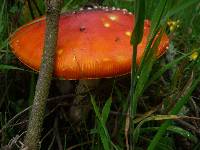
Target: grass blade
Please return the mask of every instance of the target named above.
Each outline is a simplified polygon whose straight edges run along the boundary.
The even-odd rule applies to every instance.
[[[24,71],[24,69],[20,68],[14,66],[1,64],[0,66],[0,70],[17,70]]]
[[[110,144],[111,142],[110,137],[108,133],[107,129],[103,120],[100,113],[98,106],[97,106],[95,101],[92,95],[91,98],[91,102],[93,106],[94,110],[98,120],[98,132],[99,132],[102,143],[105,150],[109,150],[110,148]],[[106,103],[108,103],[106,107],[109,106],[109,104],[108,106],[109,102]],[[107,109],[108,108],[104,109],[107,110]]]
[[[106,102],[103,108],[102,113],[102,118],[104,125],[106,123],[109,115],[111,105],[112,101],[112,97],[110,97]]]
[[[144,26],[145,12],[145,0],[136,0],[135,3],[135,20],[134,29],[132,34],[131,41],[130,41],[133,46],[132,60],[131,75],[131,79],[130,96],[130,108],[128,111],[130,110],[130,117],[131,115],[133,119],[134,117],[136,112],[137,104],[137,99],[134,99],[135,91],[135,86],[137,82],[137,66],[136,62],[137,54],[137,47],[140,42],[141,42],[143,35]],[[134,125],[132,121],[130,130],[131,132],[134,128]],[[131,133],[130,135],[132,141],[134,138]],[[133,145],[135,144],[131,144],[131,147],[135,146]]]
[[[131,80],[130,97],[131,101],[130,108],[130,113],[133,118],[136,111],[137,100],[135,100],[134,101],[133,96],[135,92],[135,88],[137,77],[137,66],[136,62],[137,52],[137,45],[141,42],[143,35],[144,22],[145,16],[145,0],[136,0],[135,3],[135,11],[136,9],[135,16],[135,25],[134,30],[132,34],[131,40],[131,44],[133,45],[132,65],[131,72]]]
[[[198,140],[196,136],[195,136],[190,132],[182,128],[175,126],[170,126],[166,129],[168,130],[178,134],[194,142],[195,143],[197,143]]]
[[[190,132],[182,128],[175,126],[170,126],[165,130],[173,132],[182,136],[185,138],[186,138],[191,141],[195,143],[199,142],[198,141],[197,137],[195,136]],[[146,128],[140,128],[140,132],[144,133],[148,133],[154,131],[156,131],[160,128],[158,127],[148,127]]]
[[[139,137],[140,131],[141,126],[146,122],[154,120],[162,120],[175,119],[182,118],[180,116],[172,115],[154,115],[149,117],[148,117],[144,119],[139,123],[135,129],[133,134],[134,134],[135,141],[137,142]]]
[[[132,100],[134,88],[136,80],[137,72],[136,60],[137,54],[137,46],[141,41],[143,36],[145,13],[145,0],[136,0],[135,3],[135,11],[136,9],[135,16],[135,21],[134,30],[132,34],[131,41],[132,46],[133,44],[133,51],[132,60],[131,77],[131,85],[130,94]]]

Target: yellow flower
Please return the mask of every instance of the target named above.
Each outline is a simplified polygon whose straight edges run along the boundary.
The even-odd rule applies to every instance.
[[[197,59],[199,55],[199,53],[195,51],[195,52],[192,53],[189,57],[190,61],[193,61]]]
[[[176,20],[176,21],[169,20],[167,23],[171,32],[176,31],[174,30],[180,27],[180,20]]]

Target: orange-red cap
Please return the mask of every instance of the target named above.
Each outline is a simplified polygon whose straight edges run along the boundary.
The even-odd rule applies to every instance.
[[[96,78],[111,77],[129,73],[131,69],[132,49],[130,42],[131,34],[133,29],[134,15],[122,10],[102,9],[97,9],[87,10],[71,13],[65,13],[61,15],[59,25],[58,42],[56,52],[55,67],[54,71],[56,76],[65,79],[81,79]],[[29,67],[35,70],[39,70],[44,44],[45,24],[45,16],[20,27],[11,37],[10,44],[13,52],[20,60],[22,62]],[[145,48],[150,28],[150,22],[146,19],[144,26],[144,32],[142,41],[139,45],[137,55],[137,63],[139,63]],[[163,54],[170,41],[165,33],[161,40],[157,53],[158,57]]]

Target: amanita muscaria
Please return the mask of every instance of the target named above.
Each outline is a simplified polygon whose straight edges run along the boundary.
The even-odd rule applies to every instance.
[[[56,77],[67,79],[86,79],[110,77],[117,76],[131,72],[132,46],[130,43],[131,34],[133,29],[134,21],[134,15],[123,10],[115,9],[107,9],[97,8],[95,9],[84,10],[72,13],[65,13],[61,15],[59,25],[59,30],[54,73]],[[38,71],[40,66],[44,43],[45,21],[45,17],[41,17],[21,27],[14,33],[10,36],[10,45],[14,54],[18,57],[21,62],[34,70]],[[144,33],[142,41],[139,45],[137,55],[137,63],[139,64],[143,54],[147,43],[147,39],[150,29],[150,22],[145,19],[144,28]],[[164,52],[169,43],[169,40],[166,34],[163,34],[157,53],[157,57],[161,56]]]

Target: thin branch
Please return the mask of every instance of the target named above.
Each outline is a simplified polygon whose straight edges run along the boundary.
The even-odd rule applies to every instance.
[[[49,89],[52,77],[53,70],[54,66],[54,63],[55,51],[57,44],[58,26],[60,13],[62,0],[46,0],[46,30],[45,37],[44,50],[42,58],[42,62],[36,87],[35,95],[31,113],[30,116],[28,128],[26,136],[24,141],[25,147],[25,149],[34,150],[40,149],[39,148],[39,144],[42,127],[46,105],[47,98],[49,93]]]

